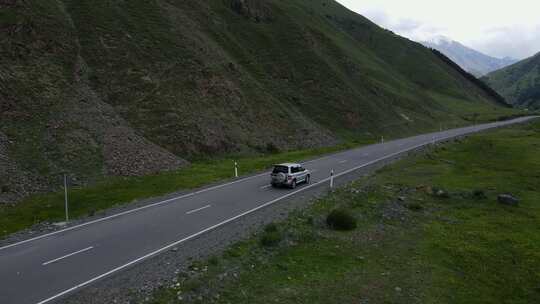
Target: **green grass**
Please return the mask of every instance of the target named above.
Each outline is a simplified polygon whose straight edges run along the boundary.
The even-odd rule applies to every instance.
[[[483,80],[493,87],[511,103],[522,108],[536,109],[540,109],[540,53],[523,60],[515,64],[493,72],[483,77]]]
[[[6,103],[0,130],[10,141],[9,158],[19,168],[40,181],[27,186],[0,172],[0,182],[24,193],[56,184],[55,178],[63,169],[83,182],[91,183],[110,171],[110,146],[105,138],[113,128],[124,127],[181,158],[190,159],[206,156],[223,157],[229,153],[262,151],[267,144],[279,146],[282,151],[295,150],[345,141],[378,137],[401,137],[438,129],[440,121],[449,126],[471,123],[466,113],[492,112],[491,116],[506,115],[506,109],[496,109],[488,96],[424,47],[380,28],[365,18],[349,11],[333,0],[246,1],[261,7],[272,17],[266,22],[257,22],[232,10],[230,0],[192,1],[150,0],[115,1],[109,0],[29,0],[6,6],[0,14],[0,27],[13,32],[0,41],[3,51],[0,90]],[[127,166],[138,159],[129,154],[114,163]],[[129,143],[118,140],[116,144],[121,147]],[[140,150],[156,152],[145,145]]]
[[[278,247],[263,247],[257,237],[234,245],[222,255],[210,258],[211,262],[196,262],[206,271],[180,275],[178,286],[163,288],[155,293],[153,303],[400,303],[539,303],[540,299],[540,195],[537,188],[540,182],[540,122],[475,135],[455,144],[435,148],[422,155],[408,158],[383,169],[373,176],[361,179],[318,200],[309,209],[293,213],[285,222],[277,224],[283,240]],[[326,215],[336,208],[345,208],[358,217],[358,229],[346,232],[333,231],[323,223]],[[497,204],[496,195],[511,192],[522,200],[518,208]],[[444,189],[449,196],[437,196],[431,191],[435,188]],[[485,195],[474,195],[482,190]]]
[[[331,147],[310,149],[255,156],[242,156],[196,161],[187,168],[172,172],[166,172],[161,174],[141,177],[119,178],[109,178],[90,186],[73,188],[69,190],[70,214],[73,219],[84,216],[119,205],[127,204],[134,201],[167,194],[178,191],[192,189],[216,182],[223,181],[234,177],[234,160],[239,163],[239,175],[245,175],[266,169],[276,163],[291,161],[299,161],[369,143],[365,142],[351,142]],[[15,205],[0,205],[0,237],[2,237],[35,224],[46,221],[50,222],[59,221],[64,218],[64,197],[63,190],[55,193],[35,195]]]

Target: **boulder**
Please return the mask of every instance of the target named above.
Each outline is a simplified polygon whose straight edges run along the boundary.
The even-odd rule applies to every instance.
[[[515,206],[519,205],[520,200],[514,196],[510,194],[502,194],[498,195],[498,202],[502,204],[511,206]]]

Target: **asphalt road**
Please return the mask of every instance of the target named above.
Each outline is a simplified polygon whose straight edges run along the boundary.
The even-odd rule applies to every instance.
[[[487,129],[526,121],[533,118],[520,118],[509,121],[493,123],[421,135],[346,151],[304,163],[305,167],[312,170],[312,182],[308,185],[300,185],[296,190],[269,188],[269,172],[212,187],[122,213],[117,215],[0,248],[0,304],[50,303],[77,290],[173,247],[182,248],[182,243],[215,228],[310,188],[329,184],[330,170],[334,170],[336,178],[363,167],[434,142]]]

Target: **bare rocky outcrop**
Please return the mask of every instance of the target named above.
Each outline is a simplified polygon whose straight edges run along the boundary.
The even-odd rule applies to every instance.
[[[21,0],[0,0],[0,8],[9,7],[18,6],[16,5],[20,5],[25,1]]]
[[[139,176],[173,170],[186,166],[188,162],[146,139],[143,135],[137,134],[127,121],[120,117],[110,105],[102,101],[96,93],[83,83],[77,87],[77,92],[69,103],[65,118],[67,124],[76,126],[77,132],[71,132],[74,136],[78,137],[78,141],[84,141],[86,146],[94,146],[101,151],[104,176]],[[77,145],[76,140],[69,145]]]
[[[187,165],[187,162],[177,157],[173,154],[141,137],[136,135],[132,130],[124,126],[115,127],[109,128],[104,135],[104,148],[103,152],[106,171],[106,175],[123,176],[135,176],[151,174],[177,169]]]
[[[256,22],[269,22],[273,20],[270,9],[266,5],[265,1],[261,0],[231,0],[231,8],[236,12]]]

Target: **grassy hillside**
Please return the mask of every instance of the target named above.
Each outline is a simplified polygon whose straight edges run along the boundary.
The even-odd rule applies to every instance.
[[[261,153],[327,146],[354,139],[366,140],[380,135],[401,136],[435,128],[441,121],[449,126],[465,124],[477,118],[492,119],[508,113],[486,92],[422,46],[380,28],[366,19],[329,0],[212,0],[208,1],[142,0],[119,1],[107,0],[7,0],[0,3],[0,170],[0,201],[11,202],[32,192],[45,191],[59,182],[60,173],[67,172],[77,185],[84,185],[111,176],[137,176],[181,169],[191,160],[212,155],[236,153]]]
[[[520,107],[534,109],[540,109],[540,52],[534,56],[502,69],[491,73],[485,76],[484,80],[506,98],[508,102]]]
[[[382,169],[372,176],[358,180],[318,200],[307,210],[299,210],[283,222],[269,225],[259,235],[230,247],[221,255],[212,257],[206,261],[195,261],[171,283],[155,292],[152,304],[191,303],[311,303],[337,304],[361,303],[540,303],[540,236],[537,232],[540,227],[540,194],[537,190],[540,178],[540,122],[530,124],[497,130],[472,136],[459,143],[433,148],[425,154],[406,159]],[[327,224],[327,216],[336,208],[354,218],[358,227],[343,231],[332,230]],[[499,193],[512,193],[521,199],[519,206],[508,206],[496,202]]]

